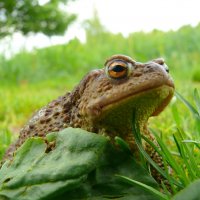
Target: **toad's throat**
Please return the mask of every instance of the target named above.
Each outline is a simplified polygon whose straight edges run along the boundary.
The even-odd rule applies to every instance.
[[[145,88],[142,90],[131,93],[127,93],[124,95],[116,95],[118,94],[111,96],[112,95],[106,96],[102,96],[102,97],[98,99],[98,101],[92,103],[88,108],[89,108],[89,112],[93,117],[98,116],[110,109],[110,107],[117,107],[120,105],[118,104],[123,104],[127,106],[126,102],[130,102],[131,104],[131,100],[138,99],[138,108],[141,104],[142,107],[142,103],[139,103],[141,97],[142,100],[145,101],[143,105],[147,105],[151,106],[151,103],[147,101],[151,98],[151,99],[155,99],[155,101],[159,100],[159,102],[157,102],[157,105],[154,105],[155,108],[151,115],[157,115],[167,106],[171,99],[173,95],[174,91],[174,86],[171,84],[163,84],[163,85],[156,87],[151,87]]]

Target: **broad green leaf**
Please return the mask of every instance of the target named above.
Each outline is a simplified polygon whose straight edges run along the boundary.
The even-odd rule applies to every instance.
[[[47,145],[44,139],[40,138],[30,138],[19,148],[12,162],[6,162],[0,170],[0,199],[17,200],[50,200],[57,199],[61,200],[68,199],[72,200],[79,199],[108,199],[113,198],[123,200],[127,199],[142,200],[155,200],[159,198],[147,191],[143,191],[140,187],[128,184],[114,175],[118,174],[141,182],[157,189],[157,185],[153,178],[128,154],[112,146],[108,139],[105,137],[79,129],[68,128],[60,132],[49,134],[46,139],[50,142],[55,142],[55,146],[50,152],[46,153]]]
[[[199,200],[200,198],[200,189],[199,191],[200,185],[200,179],[197,180],[192,183],[187,187],[181,191],[176,195],[174,196],[172,200]]]
[[[131,199],[136,200],[158,200],[159,198],[155,195],[150,192],[145,190],[139,186],[134,186],[126,181],[122,180],[121,178],[115,175],[120,175],[128,177],[150,186],[158,190],[158,186],[153,178],[149,176],[148,172],[140,165],[135,162],[135,159],[131,158],[129,154],[125,150],[125,152],[113,148],[109,142],[106,146],[101,158],[99,161],[99,166],[93,171],[88,175],[88,178],[80,187],[65,193],[57,199],[62,200],[68,199],[73,200],[85,199],[90,200],[104,200],[108,199],[125,200]]]
[[[78,186],[87,178],[87,174],[93,170],[94,170],[98,162],[99,157],[102,153],[104,147],[107,141],[105,137],[90,133],[87,132],[80,129],[76,129],[68,128],[58,133],[56,137],[56,148],[48,153],[45,153],[47,146],[45,142],[42,138],[31,138],[26,141],[22,147],[18,150],[12,163],[6,162],[0,170],[0,197],[4,196],[9,199],[18,200],[39,200],[58,193],[64,189],[67,190]]]

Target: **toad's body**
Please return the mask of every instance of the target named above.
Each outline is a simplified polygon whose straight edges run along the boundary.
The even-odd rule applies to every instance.
[[[111,139],[118,135],[130,143],[132,149],[134,149],[134,143],[133,138],[131,135],[131,124],[134,110],[136,113],[136,117],[139,123],[141,131],[151,137],[146,129],[146,126],[148,118],[161,112],[169,102],[174,93],[174,84],[168,73],[168,70],[162,59],[157,59],[143,64],[136,62],[129,57],[121,55],[115,55],[106,61],[104,69],[94,70],[88,73],[73,91],[62,96],[48,104],[36,113],[24,127],[21,131],[19,138],[16,143],[9,148],[5,157],[8,158],[27,138],[37,136],[44,136],[49,132],[61,130],[67,127],[78,127],[93,132],[110,136]]]

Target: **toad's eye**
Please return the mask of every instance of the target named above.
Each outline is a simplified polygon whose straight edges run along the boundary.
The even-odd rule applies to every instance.
[[[122,61],[115,61],[110,64],[111,65],[106,66],[106,73],[110,78],[117,79],[121,79],[127,77],[129,74],[130,68],[129,63]]]

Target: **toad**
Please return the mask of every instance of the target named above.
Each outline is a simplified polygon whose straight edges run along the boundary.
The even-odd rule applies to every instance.
[[[159,58],[145,63],[137,62],[128,56],[122,55],[115,55],[106,60],[104,68],[90,71],[71,92],[69,92],[53,101],[36,112],[20,132],[19,138],[15,143],[11,145],[6,154],[4,159],[11,159],[14,151],[23,144],[27,138],[37,136],[44,137],[47,133],[61,130],[67,127],[81,128],[88,131],[107,136],[113,141],[116,135],[125,140],[133,151],[136,149],[132,129],[133,112],[135,112],[135,116],[140,128],[141,133],[152,140],[153,137],[147,129],[147,122],[149,117],[158,115],[169,103],[174,93],[174,84],[168,72],[169,72],[168,68],[163,59]],[[147,152],[152,155],[150,148],[146,148]]]

